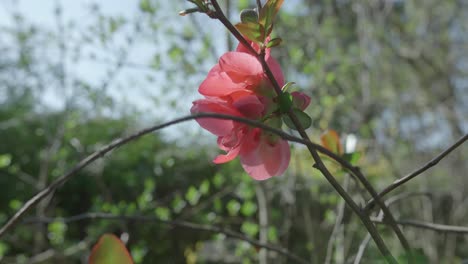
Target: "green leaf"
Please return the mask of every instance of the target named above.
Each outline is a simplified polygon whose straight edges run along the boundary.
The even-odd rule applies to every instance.
[[[342,154],[343,152],[342,144],[341,144],[339,135],[338,134],[335,130],[330,129],[326,131],[321,135],[321,142],[324,147],[336,154]]]
[[[361,153],[359,152],[354,152],[350,153],[345,153],[343,156],[343,158],[351,164],[355,165],[360,158],[361,157]]]
[[[251,216],[257,211],[257,207],[256,204],[250,201],[245,201],[247,202],[244,202],[241,208],[241,213],[245,216]]]
[[[264,124],[271,127],[279,129],[281,129],[282,123],[282,121],[280,117],[278,116],[273,116],[265,121]]]
[[[258,224],[250,222],[244,222],[241,227],[241,231],[248,236],[253,237],[258,233],[259,229],[259,228]]]
[[[295,114],[303,128],[306,129],[310,127],[312,123],[312,119],[305,113],[299,109],[295,108],[292,109],[293,113]],[[292,129],[297,130],[297,129],[292,120],[287,115],[283,115],[283,121],[288,127]]]
[[[268,0],[265,5],[261,8],[259,19],[259,23],[265,28],[267,33],[266,32],[267,37],[271,32],[273,27],[273,24],[275,17],[279,11],[280,8],[284,1],[285,0]]]
[[[65,240],[65,233],[67,229],[67,225],[65,223],[58,221],[57,221],[50,223],[48,226],[48,232],[49,232],[48,236],[51,243],[51,244],[56,246],[59,245],[63,244]]]
[[[140,10],[147,13],[154,14],[156,10],[155,9],[152,5],[150,0],[141,0],[139,4],[139,6]]]
[[[246,23],[239,23],[235,25],[236,29],[242,34],[252,41],[259,43],[263,43],[265,39],[265,31],[263,26],[258,23],[248,22]]]
[[[187,200],[192,206],[198,203],[200,197],[200,193],[198,191],[194,186],[190,186],[187,192],[185,197]]]
[[[291,94],[287,92],[284,92],[277,96],[278,99],[279,107],[281,113],[285,113],[289,111],[292,106],[293,102],[293,99]],[[287,83],[286,85],[288,85]]]
[[[288,82],[280,89],[284,92],[286,92],[291,86],[295,84],[295,82]]]
[[[239,202],[235,200],[230,200],[226,206],[227,209],[230,216],[236,216],[238,213],[241,207]]]
[[[93,248],[91,254],[89,258],[89,264],[133,264],[133,261],[130,255],[125,246],[119,238],[112,234],[103,234],[99,240]]]
[[[157,207],[154,211],[157,217],[163,220],[170,220],[170,210],[168,208],[164,207]]]
[[[8,167],[11,163],[11,159],[12,159],[10,154],[3,154],[1,155],[0,156],[0,169],[3,168]]]
[[[275,39],[271,39],[267,44],[266,47],[269,48],[275,47],[281,44],[282,40],[281,38],[273,38]]]
[[[203,195],[207,195],[209,193],[210,187],[210,183],[206,178],[202,183],[199,188],[199,192]]]

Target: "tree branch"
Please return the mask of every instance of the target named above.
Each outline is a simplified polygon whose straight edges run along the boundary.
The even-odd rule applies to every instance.
[[[383,256],[386,256],[389,263],[397,263],[396,260],[388,249],[373,223],[370,220],[367,214],[365,214],[338,182],[324,164],[316,149],[311,146],[307,145],[307,147],[315,162],[314,167],[319,170],[333,187],[345,201],[348,205],[360,219],[369,232]],[[262,66],[264,72],[272,84],[276,93],[279,97],[283,93],[281,88],[268,65],[265,59],[265,50],[263,49],[258,53],[254,50],[248,42],[226,17],[220,7],[216,0],[210,0],[215,10],[214,17],[218,19],[238,40],[243,45],[253,54],[255,55]],[[288,116],[292,121],[300,135],[305,141],[310,141],[308,135],[291,108],[287,113]],[[358,177],[362,182],[365,187],[377,201],[379,205],[385,208],[385,204],[379,199],[375,190],[365,178],[358,174]],[[405,248],[409,251],[409,246],[401,231],[394,221],[392,227]],[[393,218],[391,212],[387,209],[384,210],[388,213],[391,222]]]
[[[437,232],[448,233],[452,233],[464,235],[468,235],[468,227],[459,226],[447,225],[439,224],[428,222],[413,220],[397,220],[397,224],[404,226],[411,226],[419,228],[431,230]],[[371,218],[371,219],[374,223],[383,224],[389,224],[384,220],[380,219],[376,217]]]
[[[34,206],[60,186],[68,181],[77,173],[96,160],[102,157],[109,152],[117,148],[152,132],[180,123],[195,119],[210,118],[215,118],[236,121],[260,128],[279,136],[286,140],[306,145],[316,149],[322,153],[332,158],[341,164],[347,164],[347,162],[335,154],[324,147],[314,143],[296,137],[286,133],[284,131],[270,127],[260,122],[240,117],[213,113],[197,113],[199,114],[190,115],[178,118],[171,121],[144,129],[126,137],[116,139],[107,145],[83,159],[65,174],[58,178],[48,186],[26,201],[22,207],[4,224],[0,230],[0,238],[11,228],[15,225],[18,220]]]
[[[307,264],[307,261],[290,252],[286,249],[282,247],[258,241],[259,240],[252,239],[240,233],[220,227],[208,225],[199,224],[186,221],[174,220],[164,220],[153,216],[133,215],[117,215],[97,212],[99,213],[86,213],[64,218],[49,218],[45,217],[37,218],[29,218],[24,220],[23,223],[28,224],[43,223],[41,224],[57,222],[70,223],[85,220],[92,220],[101,219],[105,220],[128,221],[155,222],[169,225],[179,227],[215,233],[221,233],[227,236],[235,238],[249,243],[254,246],[267,249],[281,254],[298,263]]]
[[[410,180],[421,174],[437,164],[450,153],[458,147],[462,145],[468,138],[468,134],[466,134],[444,151],[425,164],[424,166],[409,174],[397,180],[391,184],[378,194],[378,197],[381,198]],[[374,205],[376,201],[373,197],[366,205],[364,210],[371,210]]]

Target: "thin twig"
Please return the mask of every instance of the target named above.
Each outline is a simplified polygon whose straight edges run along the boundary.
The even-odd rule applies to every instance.
[[[397,263],[396,260],[388,249],[373,223],[369,219],[368,215],[366,215],[337,181],[324,164],[316,149],[308,145],[307,147],[315,162],[314,167],[319,170],[338,193],[358,216],[371,235],[382,255],[386,256],[389,263]],[[239,41],[243,45],[253,54],[255,54],[258,60],[261,64],[264,72],[272,84],[274,89],[278,96],[282,95],[282,90],[267,63],[265,59],[265,51],[263,48],[259,54],[250,46],[248,42],[226,17],[216,0],[210,0],[215,10],[214,17],[218,19]],[[302,138],[307,141],[311,141],[294,112],[290,109],[287,113],[288,116],[292,121]],[[376,195],[376,192],[369,183],[368,185],[374,192]],[[392,226],[397,230],[399,230],[396,224]],[[384,203],[380,201],[378,205],[382,204],[385,207]],[[376,197],[378,202],[380,200]],[[391,213],[387,210],[390,215]],[[397,232],[398,237],[400,237]]]
[[[357,253],[353,263],[355,264],[359,264],[360,263],[368,244],[371,238],[370,234],[367,234],[365,238],[360,245]]]
[[[213,113],[199,113],[178,118],[171,121],[144,129],[126,137],[116,139],[107,145],[83,159],[65,174],[56,179],[55,181],[28,200],[24,204],[2,227],[0,230],[0,238],[11,228],[12,228],[21,217],[40,201],[60,186],[72,178],[77,173],[94,161],[102,157],[109,152],[123,145],[152,132],[180,123],[195,119],[212,118],[231,120],[257,127],[277,135],[286,140],[306,145],[316,149],[322,153],[332,158],[341,164],[345,164],[344,160],[324,147],[314,143],[299,138],[286,133],[282,130],[270,127],[260,122],[240,117]]]
[[[205,231],[215,233],[221,233],[227,236],[235,238],[249,243],[254,246],[267,249],[281,254],[298,263],[305,264],[309,262],[290,252],[286,249],[282,247],[258,241],[259,240],[252,239],[240,233],[231,230],[216,226],[199,224],[187,221],[173,220],[164,220],[153,216],[133,215],[117,215],[105,213],[101,213],[86,213],[64,218],[49,218],[45,217],[39,218],[29,218],[24,220],[23,223],[27,224],[60,222],[67,223],[75,222],[85,220],[92,220],[99,219],[123,221],[156,222],[178,227],[189,228],[189,229]]]
[[[344,226],[342,222],[344,216],[345,208],[345,204],[343,200],[337,205],[337,214],[334,226],[327,245],[326,256],[324,263],[327,264],[331,263],[333,248],[335,240],[336,240],[339,233],[340,228]],[[350,177],[345,177],[343,187],[346,191],[348,190],[349,182]]]
[[[439,163],[441,160],[458,147],[462,145],[468,138],[468,134],[466,134],[444,151],[425,164],[425,165],[413,172],[397,180],[391,184],[378,194],[379,198],[381,198],[410,180],[421,174],[432,167]],[[368,211],[374,206],[375,200],[373,197],[365,206],[365,210]]]
[[[428,222],[413,220],[397,220],[397,224],[404,226],[411,226],[424,229],[428,229],[433,231],[447,233],[453,233],[457,234],[468,235],[468,227],[461,226],[447,225],[440,224]],[[386,224],[388,223],[384,220],[377,218],[371,218],[371,220],[375,223],[382,224]]]

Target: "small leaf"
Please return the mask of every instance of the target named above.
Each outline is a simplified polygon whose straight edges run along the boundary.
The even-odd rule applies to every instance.
[[[1,155],[0,156],[0,168],[4,168],[9,166],[11,164],[11,160],[12,158],[10,154],[3,154]]]
[[[141,0],[139,4],[139,6],[140,10],[147,13],[154,14],[156,10],[155,9],[151,3],[150,0]]]
[[[353,165],[357,163],[361,156],[361,153],[357,152],[353,152],[351,153],[345,153],[343,156],[343,158],[351,164],[353,164]]]
[[[252,41],[259,43],[263,43],[265,39],[265,31],[263,26],[258,23],[246,22],[248,23],[239,23],[235,25],[236,29],[242,34]]]
[[[274,116],[272,117],[267,119],[264,123],[266,125],[274,128],[281,129],[282,123],[282,121],[280,117],[278,116]]]
[[[93,248],[91,254],[89,258],[89,264],[133,264],[133,261],[130,255],[125,246],[119,238],[112,234],[103,234]]]
[[[299,121],[301,125],[304,129],[306,129],[310,127],[312,123],[312,119],[305,113],[299,109],[295,108],[293,108],[293,112]],[[297,130],[297,129],[292,120],[287,115],[283,115],[283,121],[288,127],[292,129]]]
[[[323,146],[329,150],[336,154],[342,154],[343,152],[342,144],[341,144],[339,134],[334,130],[331,129],[326,131],[321,135],[321,141]]]
[[[185,196],[185,197],[190,204],[192,206],[198,203],[200,196],[201,196],[199,192],[194,186],[190,186]]]
[[[285,113],[289,111],[293,103],[292,100],[293,99],[291,94],[286,92],[284,92],[277,96],[277,98],[278,102],[280,111],[281,113]]]
[[[273,38],[275,39],[271,39],[267,44],[266,47],[269,48],[275,47],[281,44],[282,40],[281,38]]]
[[[295,82],[289,82],[285,84],[281,89],[283,92],[286,92],[291,86],[295,84]]]
[[[267,36],[271,33],[272,27],[275,17],[284,1],[285,0],[268,0],[262,8],[260,12],[259,21],[260,24],[265,28],[267,32]]]
[[[245,234],[250,237],[255,237],[259,230],[259,228],[258,224],[250,222],[244,222],[241,227],[241,231]]]

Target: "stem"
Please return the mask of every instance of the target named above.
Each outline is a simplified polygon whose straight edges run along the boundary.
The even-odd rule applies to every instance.
[[[391,184],[378,194],[378,198],[381,198],[410,180],[421,174],[425,171],[434,166],[439,162],[446,156],[458,147],[462,145],[468,138],[468,134],[466,134],[458,140],[452,145],[444,151],[424,165],[424,166],[420,168],[406,176],[402,177]],[[374,198],[369,201],[365,207],[366,211],[371,209],[376,201],[376,199]]]
[[[359,207],[345,190],[341,186],[334,177],[328,170],[321,159],[316,149],[309,145],[307,147],[315,162],[314,167],[319,170],[350,207],[358,216],[369,232],[383,256],[385,256],[389,263],[397,263],[396,259],[392,255],[385,244],[382,238],[379,234],[375,226],[370,219]],[[271,82],[278,96],[282,94],[281,88],[275,78],[265,59],[265,50],[261,50],[259,55],[249,44],[247,40],[243,37],[226,17],[220,7],[216,0],[210,1],[215,9],[215,16],[240,42],[254,54],[260,62],[265,73]],[[311,141],[301,124],[290,108],[287,114],[297,129],[302,138],[306,141]]]

